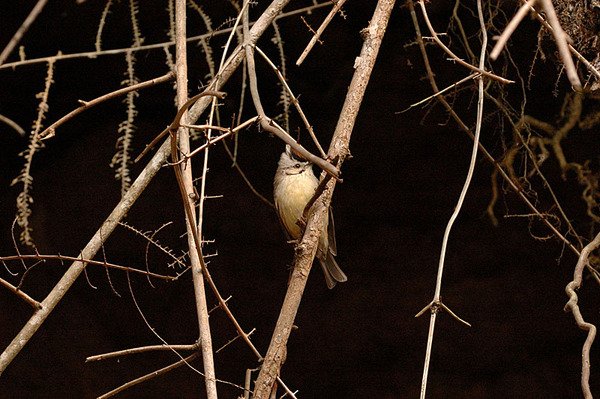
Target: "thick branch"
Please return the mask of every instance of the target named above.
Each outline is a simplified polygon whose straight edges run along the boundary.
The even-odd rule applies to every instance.
[[[318,239],[324,225],[327,215],[336,180],[331,178],[320,199],[314,205],[308,221],[304,236],[297,247],[293,270],[284,302],[262,367],[255,385],[254,399],[265,399],[269,397],[274,383],[280,372],[281,365],[285,359],[286,346],[303,293],[317,248]],[[364,42],[360,55],[355,62],[355,72],[346,97],[332,140],[328,155],[330,159],[340,156],[339,166],[349,153],[349,142],[352,131],[378,52],[395,0],[379,0],[369,26],[363,32]]]

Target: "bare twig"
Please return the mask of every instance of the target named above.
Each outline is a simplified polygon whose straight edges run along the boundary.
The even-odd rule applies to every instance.
[[[168,139],[159,149],[102,225],[81,252],[83,258],[91,259],[100,248],[103,239],[107,239],[118,223],[127,213],[131,207],[163,165],[172,150]],[[86,262],[75,261],[48,295],[41,303],[43,307],[33,315],[0,356],[0,374],[4,371],[40,327],[63,297],[68,291],[85,268]],[[289,0],[274,0],[256,22],[250,32],[254,44],[270,25],[272,19],[278,15]],[[238,45],[238,52],[234,51],[234,55],[229,58],[218,75],[220,80],[213,82],[208,86],[212,89],[218,90],[233,74],[243,59],[243,52]],[[185,123],[194,123],[206,108],[211,101],[204,97],[194,104],[189,113]],[[246,338],[245,340],[259,359],[263,359],[250,340]],[[225,304],[224,310],[230,319],[235,319]],[[236,320],[234,324],[238,332],[243,331]]]
[[[600,80],[600,71],[593,65],[580,53],[570,44],[567,45],[569,49],[586,67],[596,78],[598,80]],[[530,9],[541,24],[554,35],[554,30],[552,26],[533,8]],[[523,2],[524,0],[520,0]]]
[[[304,123],[306,128],[318,149],[322,157],[326,159],[326,155],[315,134],[312,125],[308,121],[306,116],[303,111],[297,98],[292,92],[283,75],[275,65],[268,57],[260,48],[256,47],[256,50],[276,73],[281,83],[286,91],[288,92],[292,102],[296,108],[300,116]],[[340,0],[341,3],[346,0]]]
[[[250,189],[260,200],[271,208],[275,209],[275,205],[264,196],[256,190],[254,186],[240,166],[237,160],[234,155],[225,141],[222,141],[226,152],[230,158],[233,162],[233,166],[238,172],[246,184]],[[238,138],[237,134],[235,137]]]
[[[441,290],[445,257],[450,233],[453,225],[460,212],[473,175],[476,163],[481,127],[483,118],[484,84],[482,76],[478,78],[478,98],[475,133],[468,172],[456,206],[449,220],[444,233],[441,250],[436,281],[436,286],[433,300],[429,306],[431,311],[430,316],[430,322],[421,387],[420,398],[425,399],[430,361],[433,341],[436,318],[440,308],[449,311],[448,307],[444,305],[441,299]],[[485,69],[485,59],[487,43],[487,33],[482,9],[481,0],[477,0],[477,5],[479,20],[481,28],[482,42],[479,63],[479,69]],[[460,318],[450,311],[453,316],[462,321]]]
[[[9,42],[0,54],[0,65],[2,65],[27,31],[32,24],[36,19],[43,9],[47,2],[47,0],[38,0],[36,4],[30,13],[19,28],[15,33]]]
[[[487,77],[498,81],[502,83],[514,83],[514,81],[510,80],[504,78],[470,64],[460,58],[455,54],[440,40],[438,35],[434,29],[429,18],[425,4],[423,0],[416,1],[421,8],[422,13],[426,24],[432,36],[432,38],[440,48],[450,56],[452,60],[465,67],[481,74]]]
[[[167,373],[177,368],[187,364],[192,361],[199,356],[198,352],[193,354],[170,365],[157,370],[153,371],[133,380],[114,389],[98,397],[97,399],[106,399],[112,397],[121,392],[131,387],[154,378]]]
[[[20,254],[18,255],[0,257],[0,261],[13,261],[18,260],[23,261],[31,259],[40,260],[51,260],[75,262],[81,262],[88,264],[106,267],[128,272],[145,275],[159,279],[170,281],[177,280],[178,276],[167,276],[147,271],[123,266],[103,261],[99,261],[86,258],[82,256],[78,257],[65,256],[60,254],[56,255],[33,254],[29,255]]]
[[[88,362],[100,361],[116,357],[120,357],[125,356],[142,353],[158,351],[194,351],[199,349],[199,345],[197,342],[196,344],[182,345],[153,345],[134,348],[111,352],[87,357],[85,361]]]
[[[18,288],[11,284],[7,281],[1,278],[0,279],[0,285],[2,285],[7,288],[31,306],[36,310],[41,308],[41,304],[37,301],[35,300]]]
[[[232,129],[224,128],[218,128],[218,130],[223,130],[227,132],[214,138],[210,139],[205,143],[199,147],[193,150],[189,155],[185,156],[186,159],[192,157],[210,146],[215,144],[220,141],[232,135],[237,133],[241,130],[246,128],[257,121],[259,117],[257,116],[246,121]],[[197,128],[197,126],[193,125],[181,125],[185,127]]]
[[[569,51],[568,42],[568,36],[564,31],[561,26],[553,6],[551,0],[540,0],[547,17],[548,22],[553,29],[552,33],[556,42],[559,52],[561,58],[566,70],[567,76],[571,84],[576,90],[581,89],[582,86],[574,63]]]
[[[578,297],[576,291],[581,287],[582,281],[582,276],[584,267],[589,267],[589,255],[594,251],[600,247],[600,232],[592,241],[583,248],[580,255],[576,266],[574,272],[573,280],[567,284],[565,291],[570,298],[565,307],[565,311],[570,311],[573,315],[576,322],[579,328],[588,332],[585,342],[582,349],[582,366],[581,385],[585,399],[592,399],[592,393],[589,385],[590,369],[590,350],[596,335],[596,326],[584,320],[578,305]]]
[[[537,0],[526,0],[522,5],[506,27],[505,29],[498,39],[496,44],[490,54],[490,59],[496,60],[502,50],[513,33],[521,22],[525,17],[531,10],[535,4]]]
[[[16,131],[21,137],[25,137],[26,133],[24,129],[15,122],[9,118],[4,115],[0,114],[0,122],[1,122],[7,125]]]
[[[301,65],[301,64],[312,49],[316,43],[335,15],[341,8],[346,1],[347,0],[337,0],[337,2],[334,2],[334,6],[331,10],[315,33],[302,53],[296,62],[297,67]]]
[[[128,47],[124,48],[85,52],[80,53],[64,54],[8,63],[0,65],[0,70],[4,69],[20,67],[21,66],[70,59],[85,58],[94,59],[100,56],[122,54],[129,52],[134,52],[157,49],[163,49],[166,47],[175,45],[175,41],[171,41],[147,45],[143,45],[135,48]],[[288,17],[313,11],[330,5],[330,1],[323,1],[325,2],[304,7],[284,13],[278,14],[274,19],[279,19]],[[185,40],[189,43],[194,42],[213,37],[230,33],[234,28],[226,28],[199,35],[190,37]],[[251,26],[255,25],[258,21],[249,23]],[[262,23],[260,28],[255,31],[262,30]],[[271,16],[267,16],[264,18],[271,18]]]
[[[262,105],[258,88],[254,56],[254,44],[249,43],[249,39],[245,39],[244,45],[248,70],[250,91],[254,105],[260,118],[259,120],[262,128],[272,134],[278,137],[300,154],[305,159],[315,164],[335,178],[339,178],[340,173],[338,169],[334,167],[327,161],[314,155],[308,151],[295,140],[286,132],[277,126],[274,121],[267,116]],[[248,24],[244,24],[244,30],[248,31]]]
[[[336,183],[335,178],[330,180],[319,201],[316,201],[309,217],[303,238],[297,247],[293,270],[288,284],[288,288],[274,332],[262,367],[255,385],[254,399],[265,399],[269,397],[286,355],[286,346],[300,303],[317,248],[318,239],[327,217],[332,194]],[[333,136],[328,155],[330,159],[340,156],[340,166],[349,153],[349,141],[354,125],[378,52],[395,1],[391,0],[380,0],[377,4],[374,14],[368,27],[363,31],[364,43],[360,54],[355,64],[355,71]]]
[[[175,76],[175,72],[170,72],[162,76],[117,90],[94,99],[90,101],[85,101],[81,100],[79,101],[82,105],[61,118],[40,133],[40,139],[48,139],[55,136],[55,132],[56,128],[86,110],[105,101],[115,98],[133,91],[139,90],[172,80]]]

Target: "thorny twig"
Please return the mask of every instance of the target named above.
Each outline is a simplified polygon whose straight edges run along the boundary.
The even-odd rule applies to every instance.
[[[337,0],[337,2],[334,2],[334,6],[324,20],[320,26],[314,34],[306,47],[296,62],[296,66],[300,66],[314,46],[335,15],[339,11],[346,1],[347,0]]]
[[[0,278],[0,285],[4,286],[5,287],[14,293],[20,298],[30,305],[31,306],[36,310],[41,308],[41,304],[37,301],[32,298],[20,289],[11,284],[7,281],[3,279]]]

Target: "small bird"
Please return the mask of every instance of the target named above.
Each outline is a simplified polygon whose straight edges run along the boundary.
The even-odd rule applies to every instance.
[[[275,204],[279,218],[286,231],[288,238],[292,240],[297,240],[301,238],[302,231],[296,222],[301,217],[306,206],[314,194],[318,185],[318,181],[313,172],[311,163],[307,161],[296,158],[293,153],[290,146],[286,144],[286,149],[281,155],[274,181],[274,196]],[[332,212],[330,208],[328,219],[325,223],[324,230],[320,236],[316,256],[322,268],[328,288],[333,288],[337,282],[347,282],[347,277],[333,257],[337,254]]]

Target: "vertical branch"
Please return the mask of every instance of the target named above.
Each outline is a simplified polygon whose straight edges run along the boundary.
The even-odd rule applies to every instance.
[[[332,194],[336,183],[336,179],[330,179],[321,196],[312,207],[303,238],[297,247],[293,270],[284,301],[266,356],[255,385],[254,398],[259,399],[265,399],[269,397],[276,379],[280,373],[281,366],[286,356],[286,346],[303,293],[317,248],[318,239],[327,216]],[[379,0],[368,27],[362,31],[364,40],[360,55],[356,60],[354,74],[333,136],[328,155],[330,159],[340,156],[338,165],[342,164],[349,152],[349,142],[353,127],[384,35],[395,0]]]
[[[195,242],[195,236],[192,231],[198,228],[195,221],[194,192],[191,160],[175,166],[182,169],[183,184],[187,195],[185,200],[189,202],[191,213],[190,218],[186,217],[186,225],[190,259],[191,263],[197,313],[198,317],[200,341],[204,368],[206,390],[208,399],[217,399],[217,394],[211,336],[201,261],[202,254],[198,249],[202,247]],[[177,84],[177,101],[178,107],[183,107],[188,100],[187,83],[187,65],[186,20],[186,0],[176,0],[175,5],[176,68]],[[186,154],[190,152],[189,130],[185,128],[179,128],[178,136],[180,150]],[[183,119],[187,118],[184,113]]]

